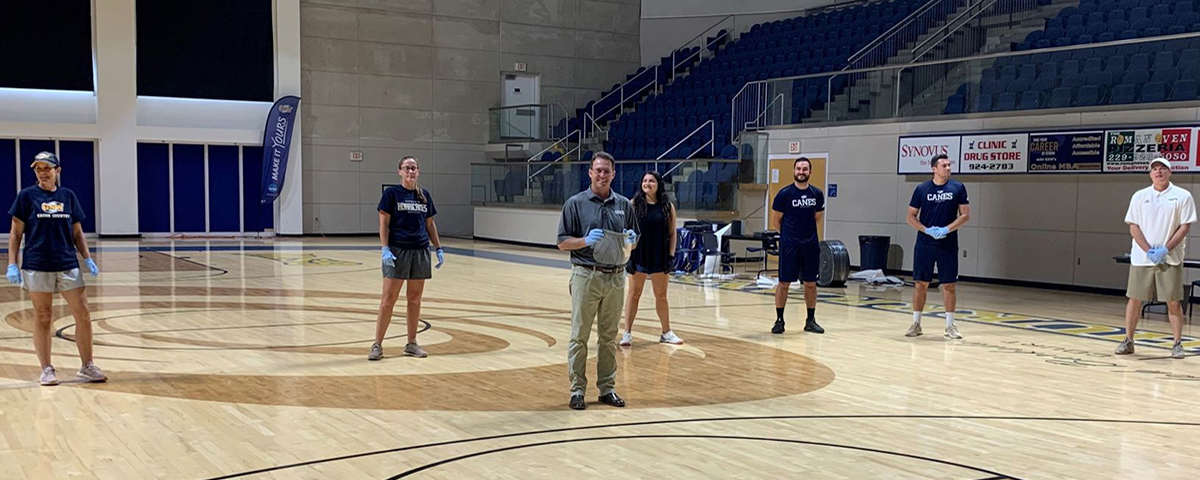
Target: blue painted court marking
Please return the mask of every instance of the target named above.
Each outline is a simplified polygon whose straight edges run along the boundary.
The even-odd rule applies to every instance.
[[[165,246],[109,247],[100,247],[90,249],[94,252],[158,252],[162,253],[181,252],[248,252],[253,251],[290,252],[345,251],[371,251],[378,252],[380,247],[376,246],[318,245],[203,245]],[[558,268],[571,268],[568,261],[491,251],[452,247],[443,247],[444,251],[451,254],[520,264]],[[7,248],[0,248],[0,252],[7,253]]]

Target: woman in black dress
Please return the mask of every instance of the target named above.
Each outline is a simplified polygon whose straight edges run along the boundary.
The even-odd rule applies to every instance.
[[[632,200],[636,217],[641,233],[640,241],[631,255],[628,270],[631,274],[625,312],[625,330],[619,345],[627,346],[632,344],[632,325],[637,313],[644,285],[648,275],[653,286],[655,306],[662,328],[659,343],[680,344],[684,342],[670,329],[669,312],[667,297],[668,273],[674,260],[676,244],[676,213],[668,194],[663,189],[662,176],[653,170],[643,175],[640,190]]]

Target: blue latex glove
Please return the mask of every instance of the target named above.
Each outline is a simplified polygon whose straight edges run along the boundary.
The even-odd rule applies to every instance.
[[[98,266],[92,258],[85,259],[85,264],[88,269],[89,273],[94,277],[98,275],[99,271]]]
[[[935,239],[941,239],[945,237],[948,232],[948,229],[944,227],[927,227],[924,232]]]
[[[1147,256],[1150,261],[1157,265],[1163,262],[1168,252],[1168,250],[1164,247],[1161,246],[1152,248],[1147,252]]]
[[[390,251],[389,247],[382,247],[382,252],[381,250],[383,264],[390,267],[394,267],[396,258],[394,254]]]
[[[13,284],[22,284],[22,278],[18,266],[15,264],[9,264],[7,270],[6,276],[9,282]]]
[[[438,261],[435,266],[435,269],[440,269],[444,262],[444,254],[443,249],[439,247],[436,249],[435,253]]]
[[[604,230],[597,228],[590,230],[584,239],[585,245],[590,247],[600,240],[604,237]]]
[[[627,229],[623,232],[627,235],[626,242],[628,244],[636,244],[638,239],[638,235],[633,229]]]

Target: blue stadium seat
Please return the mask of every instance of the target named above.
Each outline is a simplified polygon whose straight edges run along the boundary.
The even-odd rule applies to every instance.
[[[1079,88],[1079,89],[1075,99],[1073,105],[1078,107],[1093,106],[1099,105],[1102,98],[1102,91],[1100,86],[1094,85],[1086,85]]]
[[[1129,84],[1123,84],[1115,86],[1110,94],[1108,103],[1113,105],[1134,103],[1136,98],[1137,86]]]
[[[1021,94],[1020,100],[1017,109],[1019,110],[1038,109],[1041,105],[1041,93],[1040,89],[1035,91],[1026,91]]]
[[[1190,79],[1181,80],[1174,83],[1170,98],[1171,101],[1187,101],[1197,99],[1197,81],[1194,79],[1188,78]]]
[[[1016,93],[1011,92],[1008,92],[998,95],[995,106],[995,111],[1007,111],[1014,110],[1017,105],[1017,97]]]
[[[1142,87],[1139,99],[1140,102],[1145,103],[1161,102],[1166,100],[1166,84],[1162,82],[1150,82],[1144,84]]]
[[[1072,89],[1069,87],[1060,87],[1051,91],[1049,98],[1046,103],[1045,108],[1065,108],[1071,106],[1072,98]]]

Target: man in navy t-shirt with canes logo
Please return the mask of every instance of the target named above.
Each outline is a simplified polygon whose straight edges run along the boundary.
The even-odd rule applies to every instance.
[[[777,319],[771,332],[775,334],[783,334],[785,327],[784,312],[790,285],[799,279],[803,281],[807,315],[804,331],[821,334],[825,330],[815,322],[816,286],[819,271],[820,255],[817,225],[822,220],[825,207],[825,197],[820,189],[809,184],[811,172],[811,161],[803,156],[794,162],[794,183],[783,188],[774,198],[770,215],[770,226],[780,232],[779,283],[776,288],[775,299]]]
[[[920,321],[926,299],[928,284],[932,280],[935,264],[943,293],[946,320],[945,337],[952,339],[962,339],[953,320],[956,303],[956,286],[958,267],[958,239],[956,230],[963,226],[969,219],[969,205],[966,188],[962,183],[951,179],[951,161],[947,155],[941,153],[931,160],[933,179],[922,183],[915,188],[907,213],[907,223],[918,231],[914,252],[913,278],[916,284],[913,296],[913,322],[906,334],[908,338],[922,335]]]

